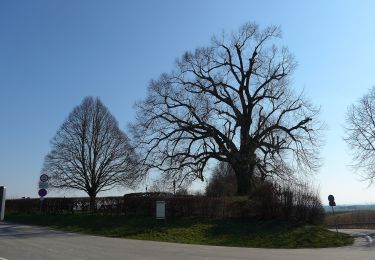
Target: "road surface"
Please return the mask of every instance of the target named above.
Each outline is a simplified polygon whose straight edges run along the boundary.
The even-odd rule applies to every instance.
[[[304,260],[335,259],[375,259],[375,247],[371,237],[375,237],[375,231],[363,230],[342,230],[340,231],[348,232],[357,237],[354,245],[347,247],[323,249],[265,249],[191,245],[146,241],[131,240],[127,239],[113,238],[68,233],[52,230],[47,228],[5,223],[0,223],[0,259],[7,259],[11,260],[24,259],[34,260],[35,259],[54,259],[58,260],[75,259],[123,259],[136,260],[140,259],[169,260],[215,260],[213,259],[225,260],[229,259],[238,260],[242,259],[261,260],[268,259],[273,260]]]

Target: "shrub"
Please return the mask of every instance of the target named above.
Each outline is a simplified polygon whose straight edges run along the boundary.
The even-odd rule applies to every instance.
[[[219,162],[219,163],[214,169],[208,183],[206,187],[206,195],[210,197],[216,197],[235,196],[237,189],[237,182],[236,177],[234,171],[229,164],[223,162]]]
[[[279,184],[269,182],[265,182],[257,187],[251,195],[257,212],[257,216],[262,219],[281,219],[293,222],[315,224],[321,224],[324,220],[324,210],[317,191],[308,183],[299,184],[295,183]]]

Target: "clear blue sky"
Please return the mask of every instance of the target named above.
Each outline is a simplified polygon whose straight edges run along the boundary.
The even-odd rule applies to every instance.
[[[369,189],[349,167],[350,159],[347,148],[342,139],[343,135],[344,114],[349,104],[353,103],[375,84],[375,3],[371,1],[216,1],[165,1],[104,1],[2,0],[0,6],[0,185],[7,185],[10,197],[36,196],[38,178],[44,157],[50,149],[49,141],[74,106],[80,103],[84,96],[99,96],[118,120],[123,130],[134,117],[133,103],[144,97],[149,80],[173,68],[174,60],[185,51],[208,44],[211,36],[224,30],[230,31],[249,21],[254,21],[263,26],[274,24],[281,25],[283,32],[283,42],[295,55],[299,65],[294,75],[293,85],[298,89],[304,88],[315,104],[322,107],[322,118],[327,124],[326,145],[323,151],[324,165],[314,179],[320,187],[323,203],[329,193],[335,194],[337,203],[375,203],[375,187]]]

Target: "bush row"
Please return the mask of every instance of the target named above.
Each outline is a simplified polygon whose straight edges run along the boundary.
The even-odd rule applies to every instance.
[[[313,196],[302,195],[295,191],[279,188],[273,185],[264,185],[256,190],[251,199],[244,197],[217,197],[195,196],[173,196],[169,194],[138,194],[135,196],[113,197],[99,197],[96,201],[96,210],[95,214],[118,215],[155,216],[156,208],[156,201],[166,201],[166,218],[183,217],[226,218],[247,218],[264,220],[269,219],[277,219],[298,222],[317,224],[322,222],[324,217],[324,212],[322,207],[318,198]],[[89,198],[45,198],[42,202],[38,199],[15,199],[6,201],[6,212],[21,214],[25,213],[30,214],[36,213],[57,214],[76,213],[91,214],[89,207]]]

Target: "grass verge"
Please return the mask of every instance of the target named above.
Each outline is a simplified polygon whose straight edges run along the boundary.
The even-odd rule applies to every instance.
[[[301,225],[292,225],[282,222],[252,222],[241,220],[222,220],[194,219],[190,218],[161,221],[145,217],[86,215],[20,215],[6,214],[6,221],[34,225],[47,226],[65,231],[82,233],[113,237],[170,242],[193,244],[225,246],[250,247],[273,248],[310,248],[333,247],[348,245],[353,244],[353,238],[345,234],[339,234],[339,236],[321,226]]]

